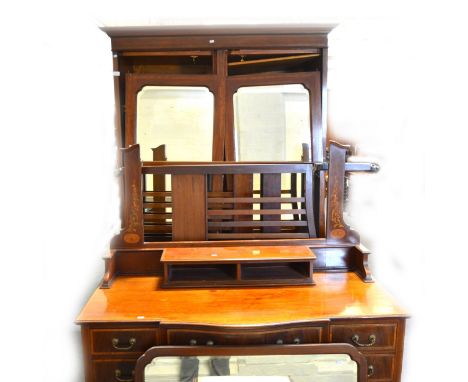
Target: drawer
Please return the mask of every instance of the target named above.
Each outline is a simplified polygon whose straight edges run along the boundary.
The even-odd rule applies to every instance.
[[[296,328],[277,330],[260,330],[256,331],[246,330],[228,330],[224,331],[208,330],[186,329],[167,329],[167,345],[174,345],[253,345],[276,344],[286,344],[317,343],[322,342],[323,334],[323,327],[300,327]]]
[[[94,382],[134,382],[134,371],[136,364],[136,360],[114,360],[110,361],[94,361]]]
[[[107,354],[142,353],[151,347],[157,345],[157,331],[153,328],[131,328],[127,329],[92,329],[91,332],[92,354]]]
[[[331,325],[330,336],[331,334],[330,342],[335,343],[348,343],[353,345],[361,351],[370,351],[374,350],[383,351],[394,351],[396,344],[397,324],[389,323],[376,324],[370,323],[362,324],[345,324],[347,325],[335,324]]]
[[[368,366],[368,379],[371,381],[393,381],[394,373],[394,366],[395,364],[393,355],[366,355]]]

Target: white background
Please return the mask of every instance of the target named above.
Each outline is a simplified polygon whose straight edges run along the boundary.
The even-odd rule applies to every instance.
[[[376,175],[355,175],[353,181],[350,224],[361,233],[363,243],[373,251],[371,265],[375,276],[412,314],[407,330],[403,381],[466,380],[466,358],[462,345],[468,341],[466,326],[467,258],[466,143],[468,123],[467,20],[461,2],[393,1],[347,1],[227,2],[199,0],[194,2],[82,1],[3,2],[0,11],[0,74],[1,184],[0,213],[1,381],[80,382],[83,378],[79,328],[72,323],[103,274],[102,256],[118,224],[118,198],[112,174],[114,158],[112,66],[109,40],[96,25],[252,23],[342,22],[330,36],[330,128],[336,140],[354,145],[356,153],[381,163],[382,171]]]

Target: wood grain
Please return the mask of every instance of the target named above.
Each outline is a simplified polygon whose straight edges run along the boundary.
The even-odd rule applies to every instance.
[[[221,247],[185,248],[169,248],[164,250],[161,259],[162,262],[209,262],[215,260],[226,262],[249,261],[255,261],[282,260],[286,261],[291,260],[311,260],[316,258],[315,254],[307,246],[284,246],[270,247],[266,246],[258,247],[244,246],[246,247]]]
[[[174,241],[183,240],[205,240],[206,236],[206,177],[203,175],[173,175],[172,178],[172,220],[172,237]]]
[[[315,287],[301,286],[274,288],[198,289],[162,290],[159,286],[162,280],[160,277],[120,277],[115,280],[111,289],[97,289],[91,297],[77,319],[77,323],[98,322],[171,322],[176,323],[185,322],[218,325],[236,325],[243,326],[308,321],[320,319],[382,317],[406,317],[407,313],[397,305],[378,283],[363,283],[357,274],[351,273],[314,273]]]

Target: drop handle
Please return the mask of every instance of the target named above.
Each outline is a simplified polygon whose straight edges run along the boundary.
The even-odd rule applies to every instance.
[[[206,343],[207,346],[213,346],[214,345],[214,341],[210,340],[209,339]]]
[[[297,337],[293,339],[293,343],[296,344],[300,344],[301,343],[301,339],[298,337]]]
[[[282,339],[278,339],[276,342],[277,345],[283,345],[284,341]]]
[[[197,340],[193,339],[192,338],[189,342],[190,345],[193,346],[197,345]]]
[[[351,337],[352,342],[356,345],[360,347],[369,347],[373,346],[376,342],[376,336],[373,334],[371,334],[368,338],[368,343],[362,343],[361,344],[359,335],[356,334]]]
[[[136,339],[134,338],[130,338],[128,342],[128,345],[123,345],[119,346],[120,340],[117,338],[112,338],[112,345],[114,349],[121,351],[126,350],[130,350],[134,347],[136,343]]]
[[[373,365],[369,365],[368,368],[367,376],[370,377],[374,375],[374,372],[375,370]]]
[[[132,375],[128,377],[122,377],[122,373],[120,369],[116,369],[115,372],[115,380],[117,380],[119,382],[133,382],[134,380],[134,371],[132,371]]]

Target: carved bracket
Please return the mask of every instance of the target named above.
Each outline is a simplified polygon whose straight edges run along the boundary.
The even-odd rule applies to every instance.
[[[142,173],[141,168],[139,145],[134,145],[123,150],[124,172],[123,208],[122,231],[112,241],[111,248],[141,245],[144,241],[142,191],[141,176]]]
[[[329,149],[328,190],[327,215],[327,223],[326,232],[327,242],[335,243],[339,242],[352,243],[359,243],[359,236],[356,232],[351,230],[349,226],[344,222],[343,215],[344,192],[345,178],[345,172],[346,156],[349,150],[349,146],[342,145],[331,141]]]

